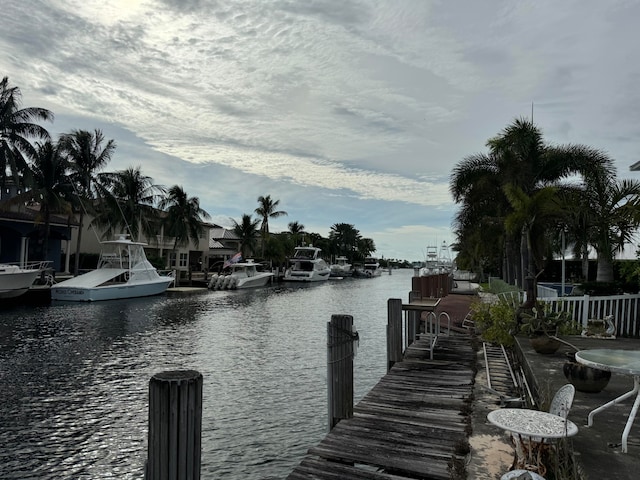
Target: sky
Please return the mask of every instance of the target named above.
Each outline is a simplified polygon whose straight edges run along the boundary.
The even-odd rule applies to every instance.
[[[455,243],[452,222],[458,209],[449,192],[451,170],[468,155],[487,152],[486,142],[519,117],[533,118],[549,145],[581,144],[602,150],[614,158],[620,178],[640,179],[629,167],[640,159],[640,56],[638,26],[640,3],[634,0],[518,0],[453,1],[395,0],[3,0],[0,10],[0,75],[22,91],[23,107],[39,106],[53,111],[55,122],[45,125],[54,137],[75,130],[100,130],[118,145],[107,172],[138,166],[160,186],[181,185],[211,216],[210,222],[229,227],[244,214],[253,214],[260,196],[270,195],[288,215],[269,222],[271,232],[287,231],[289,222],[301,222],[306,231],[328,236],[332,224],[349,223],[375,242],[378,257],[424,261],[427,247]]]

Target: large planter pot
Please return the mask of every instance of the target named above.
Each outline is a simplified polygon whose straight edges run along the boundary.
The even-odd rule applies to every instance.
[[[580,392],[593,393],[599,392],[606,387],[611,377],[611,372],[590,367],[579,363],[575,361],[574,354],[568,354],[569,360],[563,365],[563,372],[567,380]]]
[[[552,354],[556,352],[560,347],[563,344],[557,340],[546,335],[539,335],[530,337],[530,343],[532,347],[537,353],[544,354]]]

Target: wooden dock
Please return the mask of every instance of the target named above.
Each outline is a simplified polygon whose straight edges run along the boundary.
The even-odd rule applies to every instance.
[[[468,437],[471,431],[471,404],[476,365],[476,355],[470,335],[440,336],[432,361],[426,351],[409,349],[401,362],[397,362],[372,390],[355,406],[353,418],[341,420],[318,445],[309,449],[307,455],[287,478],[291,480],[315,479],[372,480],[429,479],[439,480],[465,478],[465,457],[469,451]],[[413,345],[419,347],[426,339],[418,341]]]

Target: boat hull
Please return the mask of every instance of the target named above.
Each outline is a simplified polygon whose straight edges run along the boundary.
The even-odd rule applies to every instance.
[[[330,275],[330,269],[325,271],[290,271],[285,274],[284,279],[285,281],[302,282],[317,282],[329,280],[328,279]]]
[[[161,276],[157,281],[140,284],[118,284],[95,287],[67,286],[62,283],[51,287],[51,296],[52,300],[60,301],[87,302],[120,299],[158,295],[165,292],[174,279],[170,277],[162,278]]]
[[[28,291],[38,276],[42,272],[42,268],[32,268],[23,269],[16,266],[2,264],[4,265],[0,265],[0,299],[14,298],[22,295]]]

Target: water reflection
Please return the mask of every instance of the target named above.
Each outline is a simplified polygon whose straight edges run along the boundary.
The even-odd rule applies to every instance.
[[[410,287],[410,271],[383,278],[341,281],[309,286],[282,285],[255,291],[209,292],[186,296],[165,296],[88,304],[59,303],[42,307],[14,307],[0,313],[0,391],[4,392],[0,413],[0,479],[107,478],[142,478],[146,453],[148,381],[153,374],[167,369],[192,368],[204,374],[202,478],[257,479],[286,477],[310,446],[320,441],[326,430],[326,325],[332,314],[352,314],[362,339],[355,366],[356,401],[370,389],[385,372],[386,299],[405,298]]]

